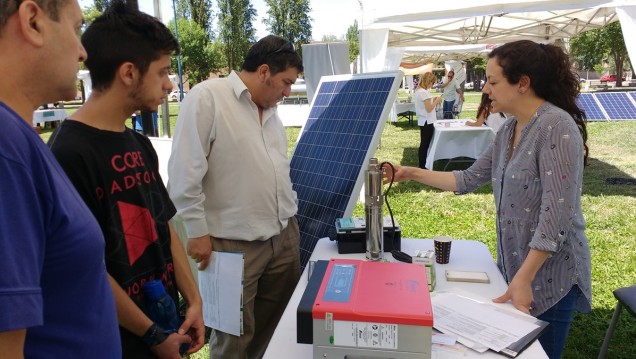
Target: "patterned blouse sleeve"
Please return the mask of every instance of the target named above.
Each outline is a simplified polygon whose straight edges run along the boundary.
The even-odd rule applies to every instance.
[[[530,247],[538,250],[555,252],[559,250],[567,233],[572,230],[581,196],[584,147],[582,137],[574,121],[570,118],[564,118],[552,125],[547,126],[546,133],[543,137],[544,144],[536,147],[541,149],[538,154],[539,174],[542,186],[542,193],[540,213],[537,227],[530,243]]]
[[[462,171],[453,171],[456,181],[457,190],[454,194],[465,194],[473,191],[492,180],[492,160],[493,152],[495,149],[494,143],[491,143],[481,156],[467,169]]]

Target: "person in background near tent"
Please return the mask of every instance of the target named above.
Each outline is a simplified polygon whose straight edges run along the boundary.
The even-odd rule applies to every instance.
[[[550,359],[560,358],[575,310],[586,312],[591,311],[591,258],[581,206],[582,178],[588,152],[585,114],[575,103],[579,93],[579,85],[566,53],[559,46],[538,44],[528,40],[506,43],[490,52],[486,69],[487,81],[483,89],[492,102],[492,111],[512,114],[496,135],[494,142],[472,166],[464,171],[442,172],[395,166],[395,181],[415,180],[428,185],[462,194],[473,191],[488,182],[492,182],[497,216],[497,263],[509,286],[503,295],[492,300],[499,303],[510,301],[517,309],[550,323],[539,340]],[[392,177],[392,169],[385,167],[385,181]]]
[[[463,92],[454,78],[454,71],[450,70],[447,75],[447,80],[440,86],[443,90],[443,119],[453,119],[453,108],[455,101],[459,98],[464,101]]]
[[[136,111],[131,117],[131,129],[132,129],[139,133],[144,133],[141,111]],[[156,133],[154,134],[150,134],[150,136],[154,136],[158,135],[158,112],[154,111],[152,113],[152,118],[154,129]]]
[[[80,64],[87,56],[78,36],[83,24],[82,12],[76,0],[25,0],[21,1],[0,1],[0,60],[3,73],[0,85],[0,242],[0,358],[84,358],[109,359],[121,357],[115,305],[104,264],[104,239],[97,222],[78,194],[49,150],[32,128],[33,112],[44,103],[73,99],[76,92],[76,75]]]
[[[426,72],[422,76],[415,92],[414,101],[415,110],[417,117],[418,125],[420,128],[420,143],[418,151],[418,158],[419,168],[425,168],[428,151],[428,149],[434,135],[434,124],[436,120],[436,107],[442,99],[441,95],[433,98],[430,92],[431,87],[437,80],[435,76],[430,72]]]
[[[238,251],[244,254],[243,321],[244,335],[236,336],[213,329],[210,341],[210,357],[215,358],[261,358],[300,277],[299,230],[295,215],[297,211],[297,197],[292,188],[286,133],[277,112],[277,102],[290,94],[291,86],[303,70],[302,60],[288,40],[269,34],[250,47],[240,72],[232,72],[227,78],[207,80],[193,87],[183,101],[177,122],[171,156],[168,166],[169,178],[169,192],[178,209],[178,217],[183,221],[188,237],[187,252],[203,268],[207,266],[212,251]]]
[[[124,358],[136,359],[153,358],[169,359],[180,358],[179,349],[184,344],[189,344],[189,354],[203,347],[205,331],[202,315],[202,302],[191,272],[183,246],[170,221],[177,211],[169,197],[159,173],[157,155],[148,138],[126,127],[127,116],[137,110],[151,111],[164,101],[172,86],[168,76],[171,54],[179,52],[179,45],[169,30],[157,19],[127,5],[121,0],[113,0],[104,14],[94,19],[82,36],[82,42],[88,54],[85,64],[90,72],[93,88],[92,96],[50,137],[49,145],[62,166],[99,222],[106,239],[106,264],[117,307]],[[168,294],[179,304],[179,292],[186,302],[185,319],[179,328],[162,328],[151,320],[145,310],[148,302],[142,285],[155,279],[161,279]]]
[[[467,121],[465,124],[468,126],[478,127],[483,125],[484,123],[488,126],[492,128],[495,133],[497,133],[502,124],[506,121],[507,117],[503,112],[497,112],[491,113],[491,101],[489,97],[486,93],[482,93],[480,104],[477,111],[476,121]]]

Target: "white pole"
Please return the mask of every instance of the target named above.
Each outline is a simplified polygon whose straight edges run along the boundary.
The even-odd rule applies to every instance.
[[[363,62],[364,56],[363,57],[364,48],[362,32],[364,29],[364,12],[362,0],[357,0],[359,4],[360,8],[360,23],[358,35],[359,39],[359,65],[358,73],[364,73],[364,66]]]
[[[170,137],[170,123],[168,99],[167,97],[161,105],[161,122],[163,131],[162,132],[163,137]],[[154,0],[154,10],[155,16],[159,21],[163,22],[162,18],[161,9],[161,3],[160,5],[161,0]],[[156,130],[158,134],[158,129],[156,129]]]

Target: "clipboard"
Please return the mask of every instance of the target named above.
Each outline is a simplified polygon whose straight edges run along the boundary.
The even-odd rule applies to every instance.
[[[498,352],[499,353],[508,357],[513,358],[517,357],[520,353],[532,344],[547,328],[549,323],[538,319],[536,319],[535,325],[536,323],[539,327],[534,330],[514,343],[505,348]]]

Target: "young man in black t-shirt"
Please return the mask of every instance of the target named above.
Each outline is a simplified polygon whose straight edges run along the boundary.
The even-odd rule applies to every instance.
[[[86,65],[92,75],[93,93],[86,103],[57,129],[49,141],[49,145],[62,166],[97,219],[106,239],[106,264],[117,307],[124,358],[180,358],[179,349],[182,344],[190,344],[189,352],[196,352],[204,343],[204,331],[201,299],[191,273],[184,249],[170,222],[176,211],[168,195],[158,171],[157,155],[148,139],[125,126],[126,119],[136,110],[155,111],[172,87],[168,74],[170,67],[171,54],[179,51],[178,43],[166,27],[153,17],[129,8],[121,1],[114,1],[108,11],[93,22],[81,37],[88,56]],[[186,318],[176,334],[157,326],[145,313],[146,298],[142,290],[144,283],[159,278],[172,298],[177,304],[179,291],[187,303]]]

